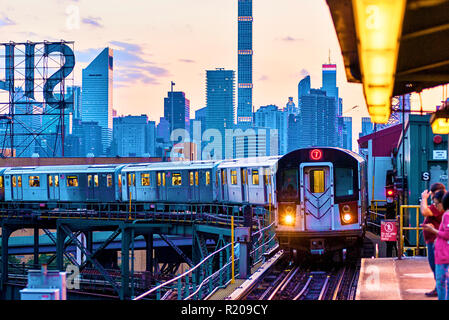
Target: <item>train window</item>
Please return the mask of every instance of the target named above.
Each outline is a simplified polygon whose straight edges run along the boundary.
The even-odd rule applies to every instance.
[[[119,189],[121,192],[122,187],[121,174],[118,174],[118,183]]]
[[[40,185],[40,180],[39,176],[29,176],[29,186],[32,187],[39,187]]]
[[[353,168],[335,168],[335,195],[336,197],[347,196],[352,196],[354,193],[354,183]]]
[[[128,186],[135,186],[136,184],[136,182],[135,173],[128,173],[127,177],[128,181]]]
[[[99,185],[99,178],[97,173],[95,176],[94,174],[94,187],[98,187]]]
[[[88,177],[88,187],[91,187],[92,185],[92,175],[88,175],[87,179]]]
[[[182,185],[182,181],[181,174],[179,173],[173,173],[172,178],[172,185],[175,186],[180,186]]]
[[[113,183],[112,174],[107,174],[107,187],[112,187]]]
[[[54,178],[55,187],[59,187],[59,176],[57,175],[55,175]]]
[[[199,184],[199,174],[197,170],[195,173],[195,185],[198,186]]]
[[[78,187],[78,176],[67,176],[67,186],[72,187]]]
[[[325,190],[325,171],[322,169],[317,169],[315,170],[310,170],[309,173],[309,188],[311,193],[323,193]]]
[[[4,183],[3,176],[0,176],[0,188],[4,188]]]
[[[298,169],[294,168],[292,169],[286,169],[281,172],[281,191],[279,194],[280,199],[285,200],[292,200],[297,199],[298,195]]]
[[[247,169],[241,169],[241,174],[242,184],[247,184],[248,177],[247,174]]]
[[[222,169],[221,171],[222,175],[222,183],[223,185],[227,184],[227,178],[226,169]]]
[[[231,170],[231,184],[233,185],[237,185],[237,171],[235,170]]]
[[[48,184],[51,188],[53,185],[53,178],[50,174],[48,177]]]
[[[166,184],[166,174],[164,171],[162,174],[162,186],[165,186]]]
[[[269,185],[271,184],[270,175],[270,170],[267,168],[265,168],[264,177],[264,183],[265,185]]]
[[[210,178],[211,177],[210,173],[211,175],[210,171],[206,171],[205,174],[205,183],[206,185],[210,185]]]
[[[20,175],[18,176],[17,177],[17,183],[18,187],[22,187],[22,176]]]
[[[150,186],[150,174],[148,173],[142,173],[141,176],[141,185],[144,186]]]
[[[12,186],[15,187],[16,187],[16,176],[12,176]]]
[[[253,185],[259,185],[259,171],[257,170],[252,170],[252,181]]]
[[[194,172],[190,171],[192,172],[189,172],[189,182],[190,186],[193,186],[194,184]]]

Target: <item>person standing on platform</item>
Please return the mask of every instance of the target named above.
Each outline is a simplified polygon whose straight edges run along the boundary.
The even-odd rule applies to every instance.
[[[423,224],[431,224],[438,230],[444,211],[438,210],[434,203],[428,206],[428,198],[431,197],[432,201],[438,191],[443,191],[441,198],[445,191],[445,186],[441,183],[433,183],[430,188],[430,192],[425,189],[421,195],[421,201],[420,205],[421,213],[425,218]],[[434,275],[434,279],[436,279],[435,272],[434,248],[435,234],[425,230],[423,233],[427,248],[427,254],[430,267]],[[431,291],[424,294],[429,297],[433,297],[437,296],[436,288]]]
[[[424,230],[428,231],[436,235],[435,246],[434,250],[435,256],[436,287],[439,300],[449,300],[449,193],[445,193],[441,202],[435,201],[437,207],[441,208],[445,211],[438,230],[431,223],[423,225]]]

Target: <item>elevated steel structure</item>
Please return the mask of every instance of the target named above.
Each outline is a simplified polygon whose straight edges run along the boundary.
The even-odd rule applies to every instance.
[[[8,42],[0,43],[0,131],[1,137],[0,141],[1,153],[2,157],[20,157],[38,152],[42,156],[64,156],[64,136],[69,124],[69,113],[73,108],[73,96],[67,96],[67,85],[73,85],[74,80],[72,71],[75,63],[74,50],[74,42],[61,40],[57,42],[44,41],[40,42]]]
[[[56,262],[56,269],[63,271],[67,264],[74,265],[83,273],[93,269],[97,277],[96,283],[100,283],[109,288],[108,298],[130,299],[173,277],[180,262],[184,262],[196,270],[190,277],[176,284],[180,289],[171,287],[159,290],[146,298],[160,299],[174,290],[174,296],[184,297],[203,282],[226,264],[229,270],[230,247],[223,251],[220,257],[201,264],[210,254],[211,243],[217,251],[229,244],[231,239],[231,220],[236,227],[248,225],[256,231],[269,225],[272,218],[269,211],[260,207],[254,207],[249,211],[242,205],[228,205],[206,204],[198,205],[177,203],[151,204],[84,203],[79,210],[66,209],[63,204],[44,205],[37,203],[26,203],[21,205],[0,203],[0,221],[2,230],[1,255],[1,277],[0,288],[4,299],[12,298],[14,294],[10,289],[9,271],[12,267],[8,262],[9,249],[8,242],[12,233],[19,229],[30,228],[35,230],[34,254],[34,262],[38,263],[39,249],[38,233],[41,228],[52,238],[56,248],[56,255],[51,257],[46,263]],[[159,234],[176,253],[178,263],[166,266],[165,272],[161,272],[152,254],[153,250],[154,234]],[[121,256],[120,270],[110,271],[104,266],[99,258],[109,244],[116,240],[120,235],[121,245],[120,250]],[[146,243],[146,271],[137,278],[134,267],[135,238],[142,235]],[[182,249],[169,239],[166,235],[179,235],[192,237],[191,253]],[[201,299],[205,293],[213,291],[215,285],[223,285],[226,276],[230,276],[230,270],[216,275],[216,279],[208,284],[207,288],[195,296]],[[80,264],[68,255],[64,258],[67,248],[74,245],[81,250],[86,260]],[[92,238],[95,231],[110,231],[109,237],[94,250]],[[272,229],[268,228],[254,237],[254,242],[266,242]],[[253,258],[254,262],[258,261],[264,250],[254,252],[259,258]],[[82,243],[79,239],[80,234],[86,235],[86,244]],[[56,237],[47,231],[56,229]],[[274,243],[273,237],[270,243]]]

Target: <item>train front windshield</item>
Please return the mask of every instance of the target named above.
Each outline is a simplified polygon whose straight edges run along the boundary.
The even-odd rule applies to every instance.
[[[278,195],[279,201],[298,201],[298,168],[290,168],[292,169],[287,169],[282,172],[281,177],[281,191]]]

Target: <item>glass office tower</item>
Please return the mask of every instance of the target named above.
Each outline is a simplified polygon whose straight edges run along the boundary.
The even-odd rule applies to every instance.
[[[103,153],[110,146],[112,139],[112,129],[113,125],[112,118],[113,96],[113,50],[109,48],[105,48],[82,72],[82,99],[81,118],[83,122],[96,121],[101,128],[102,135]]]

